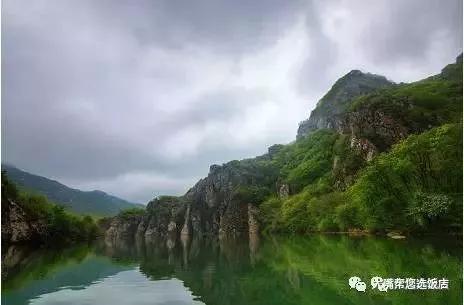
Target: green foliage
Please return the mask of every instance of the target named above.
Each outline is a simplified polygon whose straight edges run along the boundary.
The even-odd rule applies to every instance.
[[[340,230],[345,232],[352,228],[360,228],[360,221],[358,218],[359,212],[358,207],[352,204],[352,203],[348,201],[345,203],[340,205],[335,208],[335,222],[338,226]]]
[[[248,203],[258,204],[262,202],[268,197],[269,197],[271,193],[269,189],[270,188],[265,187],[255,186],[251,185],[253,186],[239,186],[233,191],[232,196],[233,199],[239,201],[239,202]]]
[[[21,251],[7,251],[16,254],[8,260],[2,260],[2,271],[6,271],[6,278],[2,282],[2,304],[25,304],[49,292],[68,287],[86,287],[108,276],[118,279],[125,275],[118,272],[136,269],[147,278],[146,282],[176,278],[205,304],[290,305],[310,304],[314,305],[341,304],[372,305],[414,304],[429,305],[462,303],[462,265],[460,237],[442,238],[438,241],[426,239],[410,239],[406,242],[376,237],[352,237],[336,235],[288,236],[274,236],[270,239],[261,238],[259,244],[254,246],[247,240],[238,239],[213,241],[206,239],[196,240],[187,247],[175,247],[168,252],[164,243],[153,244],[135,243],[121,240],[116,246],[98,244],[94,247],[89,247],[43,250],[26,255],[18,255]],[[450,280],[450,288],[439,291],[419,291],[407,293],[403,290],[390,290],[386,293],[371,289],[365,293],[356,293],[348,288],[346,280],[354,274],[366,280],[375,275],[385,278],[394,277],[444,277]],[[214,265],[214,272],[209,272],[205,280],[205,270],[210,270]],[[153,301],[149,293],[144,300]],[[95,294],[88,295],[91,301]],[[39,283],[41,289],[35,289]]]
[[[260,221],[264,226],[264,232],[276,232],[283,229],[284,225],[282,215],[282,200],[276,197],[271,197],[260,205],[261,212],[260,217],[261,215]]]
[[[11,200],[16,200],[18,195],[18,191],[16,185],[9,180],[7,176],[5,171],[2,170],[1,175],[1,196],[2,200],[6,200],[7,198],[11,198]]]
[[[366,167],[357,181],[349,191],[352,199],[359,208],[359,218],[363,220],[362,227],[372,230],[392,229],[416,230],[424,226],[437,228],[446,227],[450,223],[459,223],[462,207],[461,195],[462,191],[462,124],[449,124],[431,130],[419,135],[413,135],[394,146],[391,152],[382,154]]]
[[[124,219],[128,219],[131,218],[145,215],[146,211],[146,209],[142,208],[129,208],[131,209],[126,209],[121,211],[118,215],[118,217],[120,217]]]
[[[5,174],[2,174],[2,200],[12,200],[22,208],[25,213],[25,217],[28,222],[37,221],[44,224],[46,231],[41,241],[46,243],[51,242],[66,242],[82,240],[90,240],[95,238],[98,233],[98,228],[94,220],[91,216],[80,216],[72,214],[66,211],[63,206],[57,205],[50,202],[45,196],[26,192],[18,192],[15,186],[8,178]]]
[[[442,194],[428,194],[419,192],[415,194],[415,197],[409,208],[410,215],[414,218],[414,223],[424,227],[428,225],[432,222],[449,213],[452,208],[453,204],[453,199],[446,195]]]
[[[303,191],[284,200],[276,198],[272,198],[263,203],[261,206],[264,227],[266,232],[282,232],[301,233],[317,231],[337,231],[341,228],[337,222],[336,213],[339,206],[345,203],[346,199],[343,193],[337,192],[329,192],[325,183],[321,180],[320,182],[306,187]]]
[[[18,189],[25,192],[45,195],[51,201],[65,206],[67,210],[83,215],[90,214],[98,217],[107,216],[113,216],[123,209],[135,207],[140,207],[140,205],[131,203],[119,198],[112,196],[101,191],[82,191],[70,188],[56,181],[28,173],[12,166],[2,164],[2,168],[7,174],[12,183],[15,183]]]
[[[347,192],[336,191],[332,186],[335,181],[348,174],[355,175],[361,164],[351,161],[347,140],[344,136],[333,137],[330,133],[318,133],[313,140],[311,135],[306,143],[326,143],[325,150],[332,150],[331,157],[339,159],[331,172],[329,166],[322,172],[314,169],[309,172],[315,175],[315,179],[309,179],[310,175],[297,175],[301,163],[310,163],[314,160],[321,160],[313,145],[306,146],[298,142],[291,146],[280,149],[275,158],[282,164],[282,172],[287,173],[293,190],[299,190],[295,181],[299,181],[299,186],[305,185],[303,189],[286,199],[271,198],[261,204],[262,222],[266,231],[281,231],[297,233],[315,231],[346,231],[352,229],[364,229],[373,231],[396,230],[416,231],[447,230],[459,231],[461,227],[462,203],[462,124],[447,124],[419,135],[412,135],[393,147],[391,151],[380,155],[373,160],[363,169]],[[296,175],[300,179],[292,180]],[[307,156],[304,151],[311,151]]]
[[[380,90],[368,95],[358,97],[350,105],[350,111],[374,110],[385,114],[396,119],[404,122],[414,130],[423,130],[446,123],[455,123],[460,122],[462,114],[462,105],[463,101],[462,96],[462,61],[459,61],[455,64],[448,65],[439,75],[416,82],[408,84],[402,84],[389,88]]]
[[[332,172],[332,182],[336,182],[338,181],[343,183],[343,187],[349,184],[349,179],[357,173],[361,168],[365,166],[365,160],[357,153],[351,149],[350,144],[350,139],[349,135],[342,134],[338,136],[333,148],[334,154],[334,158]]]
[[[327,175],[331,171],[333,154],[333,147],[339,136],[334,130],[318,130],[310,136],[300,139],[294,143],[282,148],[275,156],[273,160],[274,164],[280,168],[280,176],[283,181],[289,184],[292,193],[296,193],[302,190],[305,186],[313,183],[323,176]]]

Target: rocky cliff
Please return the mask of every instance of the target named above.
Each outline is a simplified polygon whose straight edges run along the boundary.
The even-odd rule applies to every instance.
[[[91,240],[95,238],[99,232],[97,226],[90,216],[79,216],[69,213],[62,207],[48,201],[46,197],[18,190],[15,184],[11,182],[5,172],[1,172],[1,215],[2,245],[7,246],[11,244],[19,244],[21,243],[30,245],[68,243]]]
[[[300,123],[297,134],[297,139],[305,137],[320,129],[332,129],[341,134],[346,134],[350,136],[350,147],[368,161],[372,159],[376,153],[386,151],[394,144],[411,134],[421,132],[449,121],[453,115],[439,111],[437,107],[447,108],[451,95],[458,95],[462,85],[462,54],[456,58],[456,62],[445,67],[440,74],[431,77],[427,79],[410,84],[394,84],[382,76],[362,72],[358,70],[353,70],[338,80],[325,96],[320,100],[308,119]],[[444,92],[439,92],[444,89],[434,83],[442,80],[449,81],[456,81]],[[460,113],[463,105],[456,107],[456,113]],[[451,101],[455,104],[460,104],[459,101]],[[438,103],[438,107],[433,105]]]
[[[364,94],[370,93],[381,88],[391,87],[393,83],[387,80],[385,77],[368,73],[364,73],[358,70],[353,70],[338,80],[323,98],[320,100],[308,119],[300,123],[297,134],[297,139],[306,136],[315,130],[325,128],[333,128],[336,117],[347,110],[353,98],[357,97]]]
[[[8,199],[2,201],[1,213],[2,219],[1,232],[2,238],[2,243],[8,244],[25,242],[32,243],[38,243],[43,240],[44,240],[47,234],[47,224],[44,220],[39,218],[35,219],[30,217],[30,213],[28,213],[18,204],[12,200]]]
[[[137,239],[141,238],[150,240],[175,236],[200,236],[219,237],[230,236],[234,237],[254,235],[259,231],[257,216],[259,212],[253,203],[241,200],[237,193],[239,186],[249,183],[250,176],[237,169],[233,163],[221,166],[212,164],[208,176],[202,179],[183,196],[178,197],[168,196],[162,196],[151,201],[147,205],[146,214],[127,218],[115,217],[106,231],[106,240],[125,239]]]
[[[108,239],[129,238],[143,238],[147,239],[171,236],[211,236],[215,237],[232,236],[255,236],[259,230],[259,204],[269,197],[276,197],[282,200],[301,191],[308,186],[313,186],[313,193],[345,190],[354,180],[357,172],[379,152],[386,151],[394,144],[413,133],[419,133],[448,122],[459,122],[462,111],[462,55],[455,63],[447,66],[441,74],[410,84],[394,84],[384,77],[355,70],[342,77],[319,102],[309,119],[300,124],[296,142],[286,145],[272,145],[266,154],[255,158],[229,162],[222,165],[212,165],[207,177],[197,182],[185,195],[178,197],[162,197],[152,200],[148,205],[145,214],[126,219],[115,217],[105,234]],[[323,181],[321,190],[317,184]]]

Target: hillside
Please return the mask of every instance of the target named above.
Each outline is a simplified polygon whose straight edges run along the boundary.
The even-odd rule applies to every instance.
[[[462,228],[462,55],[439,74],[410,84],[393,84],[382,77],[357,71],[351,72],[336,83],[329,92],[318,104],[311,117],[300,125],[296,142],[285,145],[275,145],[269,148],[268,153],[258,157],[211,166],[208,176],[196,183],[183,197],[157,197],[150,202],[144,215],[133,215],[129,218],[116,218],[106,233],[108,238],[143,234],[146,238],[174,234],[207,235],[214,236],[252,234],[258,231],[302,233],[320,231],[402,232],[406,234],[441,233],[461,232]]]
[[[137,207],[141,207],[143,205],[131,203],[127,201],[98,190],[92,191],[83,191],[71,188],[56,181],[40,176],[29,173],[12,166],[3,164],[2,171],[6,171],[8,177],[13,182],[23,189],[44,195],[51,201],[63,205],[68,209],[79,214],[90,214],[100,216],[109,216],[116,215],[120,210]]]
[[[16,185],[10,181],[5,172],[1,172],[1,216],[2,220],[1,225],[2,246],[8,246],[11,244],[27,244],[31,245],[50,244],[62,244],[87,241],[95,239],[99,231],[94,219],[88,215],[78,215],[65,211],[64,207],[49,202],[46,197],[18,189]]]

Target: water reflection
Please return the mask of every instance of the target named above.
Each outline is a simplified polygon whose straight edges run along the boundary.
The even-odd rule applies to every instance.
[[[183,236],[179,239],[124,242],[101,242],[93,245],[51,251],[43,250],[28,255],[21,249],[9,249],[3,254],[2,285],[2,304],[138,304],[195,304],[199,302],[207,304],[413,304],[462,304],[462,276],[461,243],[455,241],[448,244],[409,240],[400,241],[371,238],[351,238],[344,236],[322,236],[260,239],[251,237],[247,240],[225,239],[217,240],[193,239]],[[450,279],[450,289],[446,291],[390,291],[386,293],[369,290],[362,294],[349,289],[347,279],[354,274],[368,280],[371,276],[394,277],[445,277]]]
[[[30,300],[40,295],[52,293],[60,290],[66,287],[71,290],[77,290],[82,289],[101,279],[125,270],[130,270],[137,265],[118,264],[106,257],[94,255],[95,246],[81,245],[67,248],[42,249],[33,251],[27,248],[14,246],[9,247],[2,255],[2,304],[28,304]]]

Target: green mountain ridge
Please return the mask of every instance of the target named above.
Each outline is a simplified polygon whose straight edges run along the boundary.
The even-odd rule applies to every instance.
[[[90,191],[83,191],[71,188],[57,181],[29,173],[7,164],[2,164],[2,171],[6,171],[8,178],[22,189],[44,195],[51,201],[61,205],[73,212],[81,214],[89,214],[99,216],[112,216],[118,214],[121,210],[139,207],[144,207],[143,205],[129,202],[125,200],[98,190]]]
[[[115,220],[106,232],[107,238],[145,234],[146,238],[154,236],[166,236],[173,233],[206,236],[251,234],[257,231],[297,233],[318,232],[401,232],[405,234],[442,233],[457,233],[462,229],[462,55],[454,63],[445,67],[440,74],[412,83],[394,84],[382,77],[358,71],[351,72],[329,90],[304,125],[309,128],[299,128],[296,141],[288,144],[271,146],[266,154],[252,158],[232,161],[219,165],[211,165],[208,176],[200,180],[182,197],[162,196],[154,199],[147,205],[146,214]]]

